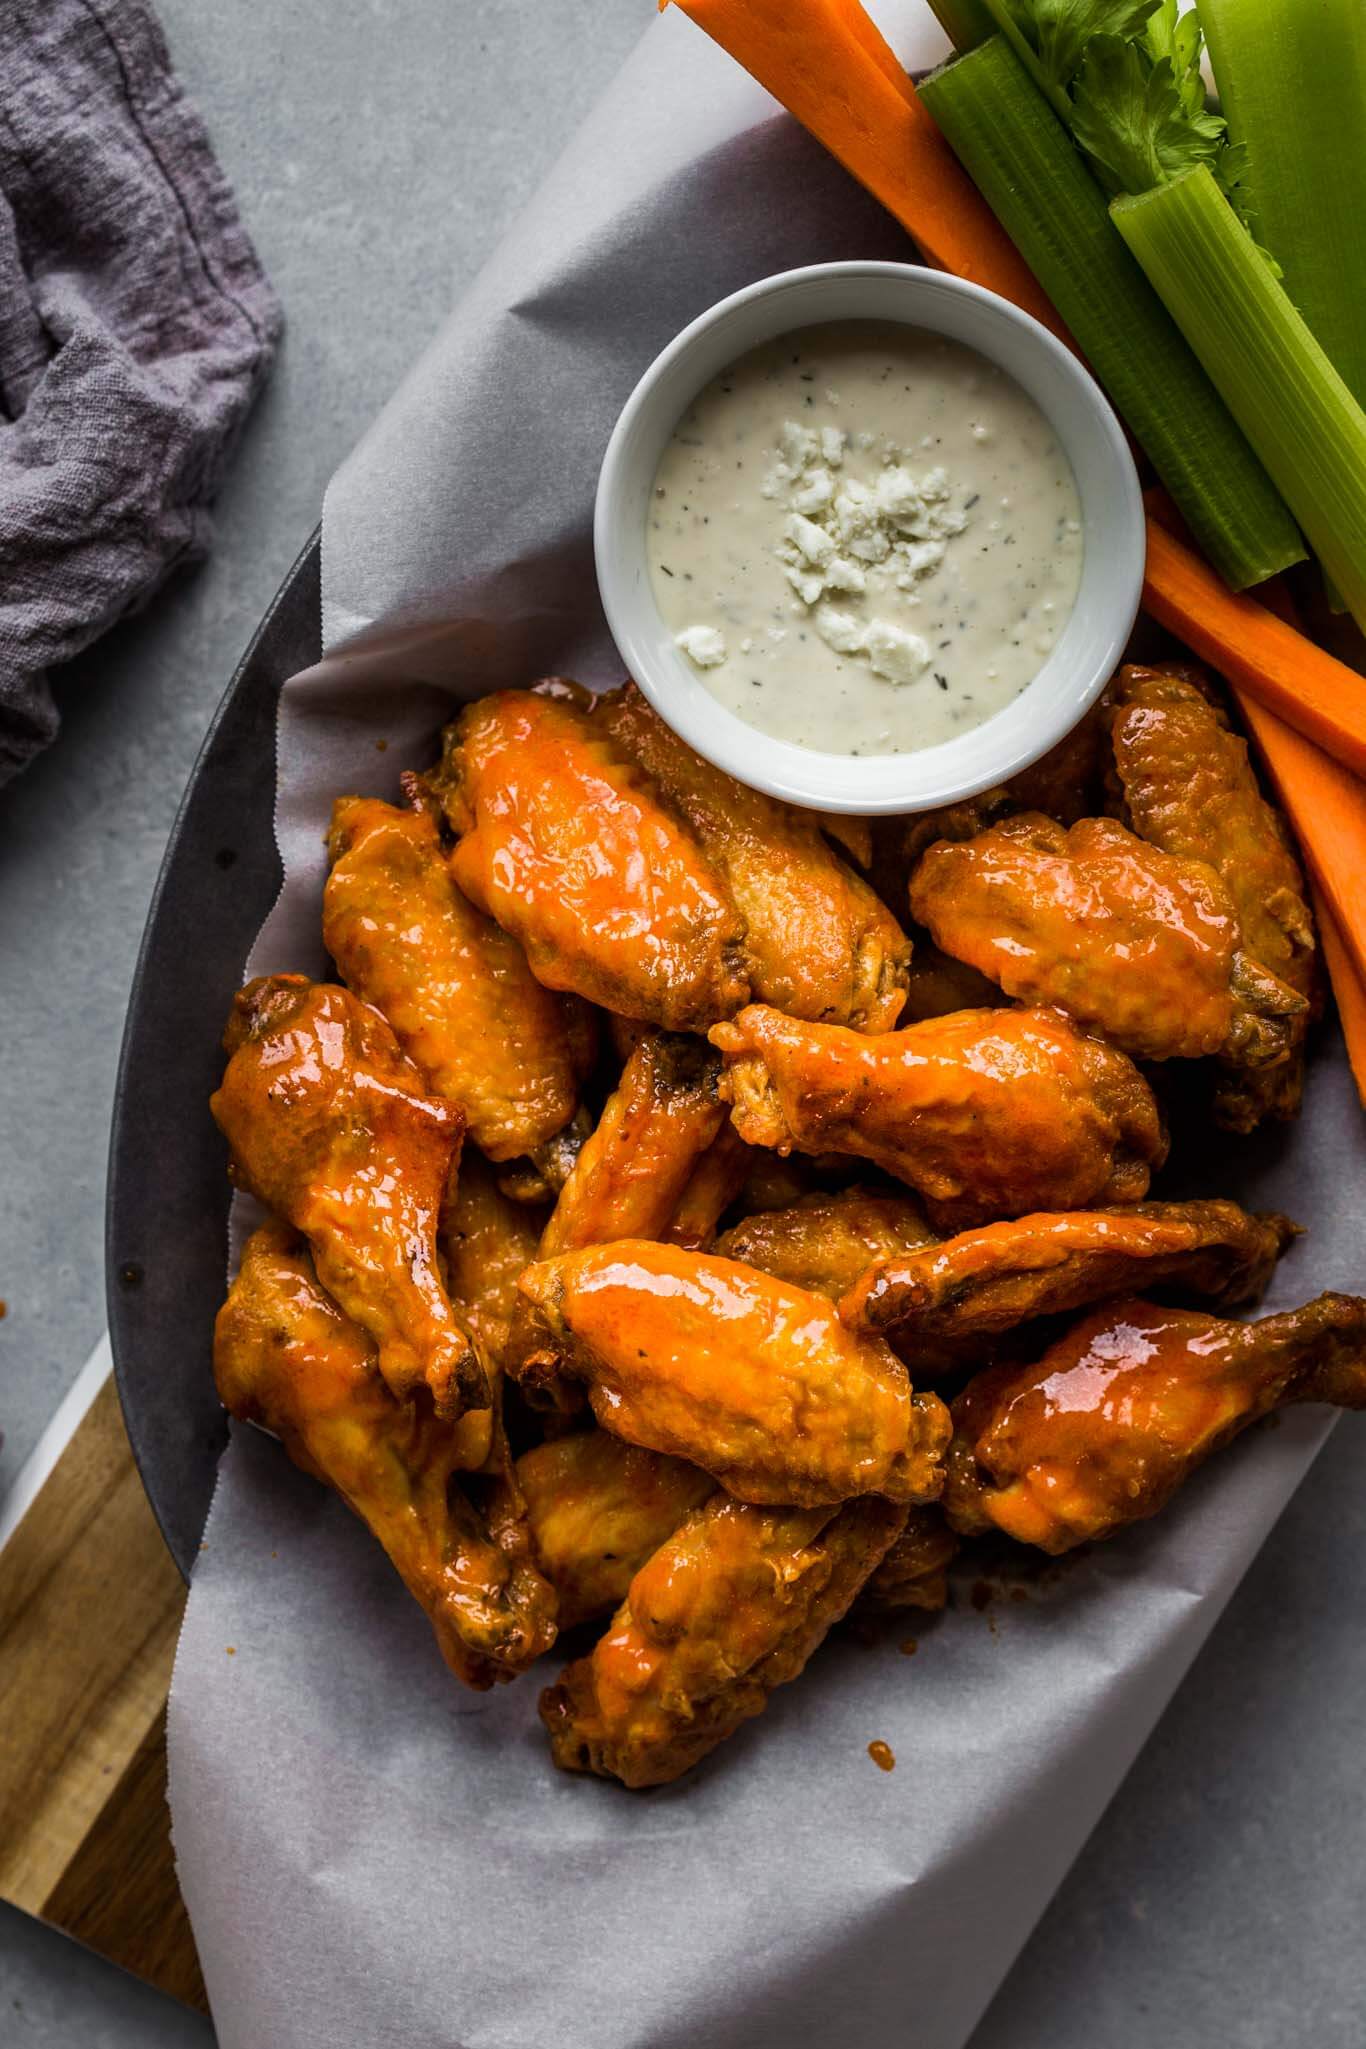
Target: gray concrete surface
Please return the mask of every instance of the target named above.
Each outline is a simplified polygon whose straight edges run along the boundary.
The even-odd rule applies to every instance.
[[[0,1292],[10,1310],[0,1327],[0,1495],[103,1327],[101,1237],[105,1145],[113,1072],[135,951],[165,837],[209,714],[251,630],[315,519],[325,479],[412,359],[648,18],[652,0],[220,0],[161,0],[160,11],[184,78],[199,100],[290,319],[284,353],[222,500],[217,554],[74,667],[61,688],[67,728],[56,749],[0,798]],[[1359,1479],[1366,1425],[1348,1419],[1280,1527],[982,2025],[971,2049],[1282,2049],[1359,2049],[1366,2040],[1366,1957],[1360,1937],[1366,1798],[1358,1734],[1366,1681],[1362,1558],[1366,1524]],[[210,2029],[13,1914],[0,1912],[0,2044],[131,2049],[211,2040]]]

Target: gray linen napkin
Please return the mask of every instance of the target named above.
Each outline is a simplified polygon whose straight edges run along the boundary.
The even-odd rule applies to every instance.
[[[171,568],[207,551],[209,512],[232,440],[271,361],[282,319],[199,119],[174,76],[160,30],[141,0],[4,0],[0,7],[0,785],[54,738],[59,722],[46,675],[149,595]]]

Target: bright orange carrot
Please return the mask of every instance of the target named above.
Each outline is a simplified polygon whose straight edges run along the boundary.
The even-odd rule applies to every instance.
[[[676,0],[682,10],[761,83],[903,224],[932,262],[1011,299],[1065,339],[1070,339],[1041,287],[968,178],[871,20],[850,0]]]
[[[909,76],[882,34],[859,0],[835,0],[838,10],[846,23],[848,30],[886,74],[904,98],[912,102],[916,94]]]
[[[1359,775],[1366,775],[1366,680],[1253,599],[1230,591],[1200,557],[1149,518],[1144,608],[1241,690]]]
[[[1337,922],[1320,894],[1312,890],[1314,906],[1323,951],[1334,993],[1352,1070],[1362,1104],[1366,1109],[1366,983],[1355,971]]]

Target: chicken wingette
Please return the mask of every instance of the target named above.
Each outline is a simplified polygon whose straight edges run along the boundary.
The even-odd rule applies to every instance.
[[[585,1382],[596,1420],[619,1437],[698,1464],[736,1497],[758,1503],[819,1505],[873,1492],[906,1504],[935,1498],[940,1490],[948,1414],[935,1396],[913,1394],[904,1368],[881,1340],[848,1332],[829,1301],[733,1261],[638,1239],[571,1253],[530,1267],[519,1285],[539,1315],[553,1369]]]
[[[456,1187],[440,1218],[439,1244],[446,1263],[448,1293],[491,1366],[503,1364],[511,1322],[518,1301],[517,1282],[524,1269],[536,1259],[544,1221],[544,1210],[511,1200],[501,1190],[494,1172],[480,1154],[467,1147],[463,1153]]]
[[[965,843],[938,842],[923,854],[910,883],[911,910],[943,950],[989,976],[1010,998],[1057,1007],[1135,1057],[1153,1060],[1219,1055],[1245,1068],[1284,1058],[1307,1000],[1248,951],[1232,897],[1210,865],[1168,854],[1109,819],[1085,819],[1067,830],[1037,812],[1009,819]]]
[[[883,1558],[904,1521],[904,1511],[876,1499],[854,1501],[841,1508],[759,1508],[718,1495],[692,1513],[635,1576],[626,1600],[591,1654],[570,1665],[540,1701],[556,1765],[616,1778],[634,1789],[679,1778],[764,1707],[775,1687],[796,1678]]]
[[[1317,950],[1305,883],[1282,818],[1259,788],[1247,744],[1234,730],[1209,678],[1195,666],[1177,665],[1158,670],[1135,666],[1122,668],[1107,694],[1106,709],[1119,811],[1134,832],[1172,855],[1205,862],[1217,873],[1233,899],[1245,947],[1261,964],[1312,1003],[1317,987]],[[1250,1131],[1266,1114],[1284,1119],[1297,1111],[1303,1088],[1303,1044],[1309,1009],[1286,1021],[1282,1056],[1255,1069],[1235,1064],[1222,1074],[1215,1095],[1215,1114],[1229,1129]]]
[[[442,762],[428,779],[458,837],[452,873],[467,896],[521,943],[534,975],[550,989],[574,992],[623,1015],[673,1029],[702,1029],[741,1006],[747,996],[745,925],[721,876],[690,831],[666,810],[648,781],[593,725],[588,695],[567,684],[490,695],[469,706],[447,731]]]
[[[596,1427],[546,1442],[527,1451],[516,1461],[516,1479],[526,1506],[538,1563],[557,1593],[560,1630],[613,1612],[625,1598],[634,1575],[675,1530],[687,1514],[716,1490],[712,1477],[688,1463],[626,1442]]]
[[[721,1235],[713,1248],[719,1256],[737,1260],[794,1285],[838,1301],[870,1268],[938,1242],[912,1198],[855,1187],[837,1193],[808,1195],[789,1207],[764,1211],[748,1217]]]
[[[985,1341],[1040,1316],[1071,1311],[1136,1290],[1171,1286],[1226,1308],[1259,1301],[1280,1255],[1298,1234],[1293,1222],[1277,1213],[1253,1214],[1224,1199],[1178,1203],[1144,1203],[1113,1210],[1039,1213],[985,1226],[871,1265],[840,1300],[840,1316],[853,1327],[877,1331],[915,1368],[927,1355],[968,1356]]]
[[[468,901],[453,879],[437,818],[427,806],[403,810],[376,799],[348,796],[335,802],[328,842],[331,866],[323,897],[323,939],[347,986],[382,1012],[432,1092],[461,1106],[469,1135],[489,1158],[500,1162],[534,1151],[566,1126],[576,1107],[585,1049],[583,1021],[569,1016],[576,999],[555,995],[534,978],[518,943]]]
[[[955,1431],[943,1508],[952,1526],[966,1536],[994,1529],[1055,1555],[1156,1514],[1203,1461],[1255,1420],[1288,1403],[1319,1402],[1355,1409],[1366,1407],[1366,1299],[1327,1293],[1297,1310],[1242,1324],[1134,1298],[1096,1310],[1030,1365],[993,1367],[975,1377],[953,1403]]]
[[[647,774],[660,796],[681,815],[722,877],[747,927],[745,950],[753,996],[794,1016],[882,1032],[895,1026],[904,1001],[910,942],[876,894],[833,850],[823,832],[819,815],[781,802],[739,782],[698,755],[663,722],[634,683],[598,699],[594,721],[621,754]]]
[[[727,1120],[717,1087],[719,1064],[715,1054],[695,1038],[649,1031],[636,1044],[593,1132],[583,1146],[546,1225],[541,1242],[542,1257],[618,1238],[661,1236],[669,1226],[691,1178]]]
[[[1149,1170],[1165,1158],[1166,1138],[1150,1088],[1126,1056],[1079,1031],[1055,1010],[965,1011],[876,1037],[787,1018],[755,1004],[710,1033],[726,1062],[719,1085],[742,1139],[780,1151],[841,1152],[870,1160],[922,1194],[932,1226],[952,1230],[1005,1214],[1140,1199],[1147,1191]]]
[[[679,1198],[663,1236],[672,1242],[691,1249],[710,1249],[719,1219],[741,1194],[756,1156],[753,1149],[746,1146],[727,1119],[706,1151],[700,1157]]]
[[[584,1144],[544,1228],[538,1251],[541,1258],[621,1239],[664,1237],[694,1173],[723,1128],[726,1111],[716,1090],[717,1056],[695,1038],[649,1030],[640,1033],[594,1131]],[[568,1411],[579,1405],[576,1392],[563,1375],[556,1375],[541,1345],[540,1336],[524,1301],[513,1308],[507,1356],[509,1371],[524,1382],[538,1405]]]
[[[862,1589],[854,1608],[857,1617],[879,1618],[911,1610],[932,1613],[942,1610],[948,1601],[948,1568],[959,1549],[961,1541],[945,1520],[939,1504],[910,1510],[904,1527]]]

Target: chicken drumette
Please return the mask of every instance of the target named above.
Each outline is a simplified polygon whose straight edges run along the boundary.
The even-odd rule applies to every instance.
[[[233,1416],[261,1423],[281,1438],[295,1463],[336,1490],[381,1543],[406,1586],[429,1616],[444,1658],[464,1683],[480,1689],[521,1672],[555,1641],[555,1595],[533,1562],[527,1521],[516,1489],[499,1480],[470,1482],[486,1495],[479,1511],[456,1478],[465,1462],[457,1428],[437,1417],[424,1390],[409,1402],[396,1400],[378,1370],[374,1343],[320,1288],[306,1248],[290,1227],[273,1222],[253,1235],[215,1329],[214,1366],[220,1397]]]
[[[332,865],[323,898],[323,940],[349,988],[380,1010],[433,1092],[461,1105],[469,1134],[491,1160],[502,1161],[533,1151],[559,1132],[575,1111],[589,1017],[577,1000],[555,995],[534,978],[518,943],[470,904],[453,880],[436,816],[423,804],[406,811],[375,799],[343,796],[335,803],[328,845]]]
[[[701,758],[662,721],[633,683],[598,700],[594,721],[623,756],[638,765],[666,802],[681,815],[722,877],[747,927],[745,949],[753,995],[796,1017],[822,1020],[874,1032],[893,1028],[903,1005],[911,944],[873,890],[837,857],[822,832],[819,818],[747,787]]]
[[[1300,1309],[1244,1324],[1132,1298],[1096,1311],[1048,1349],[1035,1365],[994,1367],[975,1377],[953,1404],[955,1432],[943,1505],[952,1527],[967,1535],[995,1529],[1055,1555],[1160,1511],[1192,1470],[1249,1424],[1282,1405],[1319,1401],[1349,1408],[1366,1408],[1366,1299],[1327,1293]]]
[[[864,1498],[840,1508],[758,1508],[717,1495],[692,1514],[636,1575],[625,1602],[591,1655],[576,1662],[542,1695],[541,1710],[557,1766],[616,1778],[632,1788],[675,1780],[764,1707],[774,1688],[796,1677],[885,1555],[906,1516],[888,1502]]]
[[[1284,1058],[1306,998],[1249,953],[1233,899],[1210,865],[1166,853],[1109,819],[1085,819],[1067,830],[1037,812],[1010,819],[963,844],[940,842],[925,852],[911,880],[910,907],[941,948],[993,978],[1010,997],[1057,1006],[1136,1057],[1157,1060],[1216,1054],[1245,1068]]]
[[[459,839],[452,870],[465,895],[522,943],[534,975],[550,989],[575,992],[620,1013],[673,1029],[699,1029],[737,1009],[748,997],[743,921],[720,874],[689,830],[667,811],[646,779],[594,726],[587,695],[568,684],[494,694],[471,705],[447,731],[442,762],[428,779]]]
[[[1165,1157],[1165,1136],[1151,1090],[1126,1056],[1075,1029],[1059,1012],[1029,1009],[962,1012],[878,1037],[792,1020],[765,1006],[750,1006],[710,1035],[726,1059],[720,1087],[742,1138],[777,1151],[844,1152],[870,1160],[922,1193],[934,1225],[953,1230],[989,1218],[1043,1208],[1138,1200],[1146,1193],[1150,1168]]]
[[[516,1480],[524,1498],[540,1566],[557,1593],[560,1629],[613,1612],[625,1598],[634,1575],[677,1528],[687,1514],[716,1490],[713,1478],[691,1464],[627,1443],[602,1429],[588,1429],[537,1446],[524,1453],[516,1463]]]
[[[437,1251],[437,1222],[459,1154],[464,1119],[456,1105],[424,1093],[421,1078],[379,1013],[340,987],[281,974],[253,981],[236,997],[223,1044],[231,1057],[211,1108],[230,1145],[234,1178],[308,1239],[322,1285],[377,1344],[379,1369],[393,1392],[403,1398],[425,1384],[442,1416],[460,1419],[465,1464],[477,1468],[490,1453],[492,1399],[486,1373],[471,1337],[458,1320],[442,1280]]]
[[[969,1231],[924,1249],[883,1259],[866,1270],[839,1303],[840,1316],[852,1327],[873,1330],[887,1338],[915,1371],[980,1355],[990,1340],[1035,1317],[1078,1309],[1111,1297],[1168,1285],[1228,1308],[1260,1299],[1278,1258],[1296,1235],[1296,1227],[1281,1214],[1249,1214],[1230,1201],[1204,1200],[1181,1203],[1146,1203],[1115,1210],[1033,1214]]]
[[[1246,742],[1234,732],[1207,676],[1192,666],[1159,670],[1131,666],[1121,669],[1106,699],[1118,806],[1125,821],[1143,839],[1177,857],[1204,862],[1219,875],[1235,905],[1244,944],[1254,958],[1303,997],[1312,999],[1316,989],[1316,944],[1305,884],[1281,817],[1259,790]],[[1285,1020],[1283,1057],[1260,1068],[1226,1071],[1215,1093],[1216,1115],[1231,1129],[1248,1131],[1265,1115],[1288,1117],[1298,1108],[1303,1084],[1303,1042],[1308,1012]]]
[[[625,1241],[555,1258],[530,1268],[519,1283],[546,1330],[546,1354],[558,1370],[585,1381],[597,1420],[620,1437],[698,1464],[740,1499],[763,1504],[829,1504],[867,1492],[908,1504],[935,1498],[940,1490],[948,1414],[935,1396],[913,1394],[903,1367],[881,1340],[849,1333],[826,1298],[784,1284],[737,1262],[646,1241]]]

